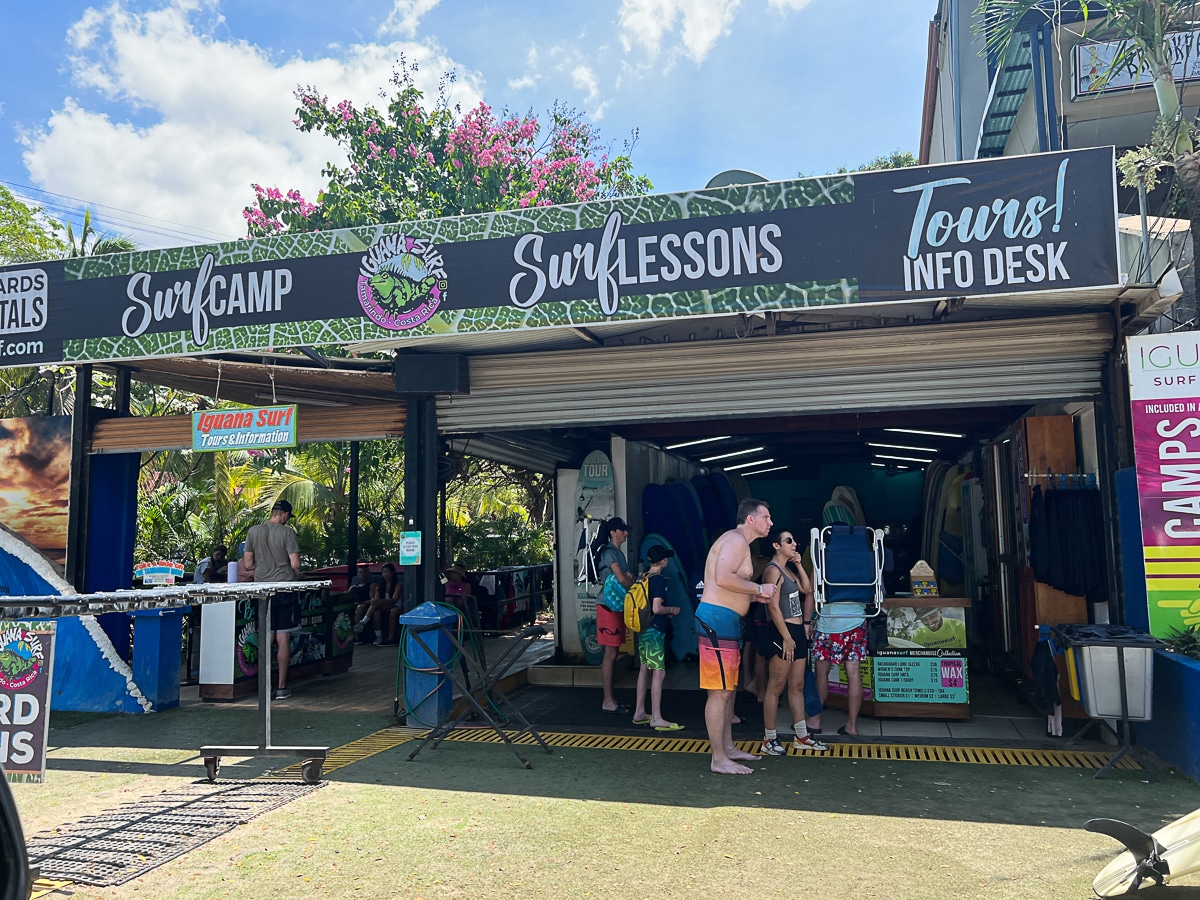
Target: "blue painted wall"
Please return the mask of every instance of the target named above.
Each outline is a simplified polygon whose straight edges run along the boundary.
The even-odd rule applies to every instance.
[[[1157,650],[1155,656],[1152,721],[1135,725],[1135,736],[1137,743],[1194,780],[1200,781],[1200,716],[1196,715],[1200,707],[1200,662],[1178,654]]]
[[[86,591],[94,592],[132,588],[137,511],[136,507],[139,454],[133,453],[93,455],[90,497],[90,519],[88,533]]]
[[[1145,631],[1149,631],[1148,608],[1138,494],[1135,469],[1131,467],[1116,471],[1115,476],[1123,592],[1125,623]]]

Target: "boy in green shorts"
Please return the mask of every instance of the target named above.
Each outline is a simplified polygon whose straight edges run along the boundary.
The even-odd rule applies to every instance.
[[[661,713],[662,688],[665,676],[666,639],[671,617],[679,614],[680,607],[665,605],[666,582],[662,572],[675,553],[656,543],[646,552],[649,565],[648,594],[651,599],[653,617],[650,624],[638,637],[638,648],[640,664],[636,695],[637,699],[633,720],[634,724],[648,724],[657,731],[664,732],[681,730],[683,726],[666,720]],[[645,697],[648,682],[650,687],[651,715],[645,713]]]

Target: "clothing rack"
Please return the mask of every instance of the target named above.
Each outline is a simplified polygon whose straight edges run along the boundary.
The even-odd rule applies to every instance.
[[[1081,472],[1071,473],[1055,473],[1048,468],[1045,473],[1041,473],[1036,470],[1024,473],[1024,479],[1028,482],[1036,483],[1041,480],[1045,480],[1047,490],[1098,490],[1099,486],[1097,476],[1094,472],[1085,473]]]

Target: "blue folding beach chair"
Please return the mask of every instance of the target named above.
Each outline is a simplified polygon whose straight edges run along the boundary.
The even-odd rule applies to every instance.
[[[864,615],[869,618],[883,613],[885,553],[883,543],[885,534],[882,530],[846,524],[835,524],[819,529],[814,527],[811,532],[811,555],[813,566],[814,599],[818,615],[826,602],[854,602],[864,604]]]

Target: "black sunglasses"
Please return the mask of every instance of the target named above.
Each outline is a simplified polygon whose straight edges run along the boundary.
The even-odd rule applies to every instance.
[[[791,537],[781,538],[781,543],[792,544],[794,545],[796,542],[794,538]]]

